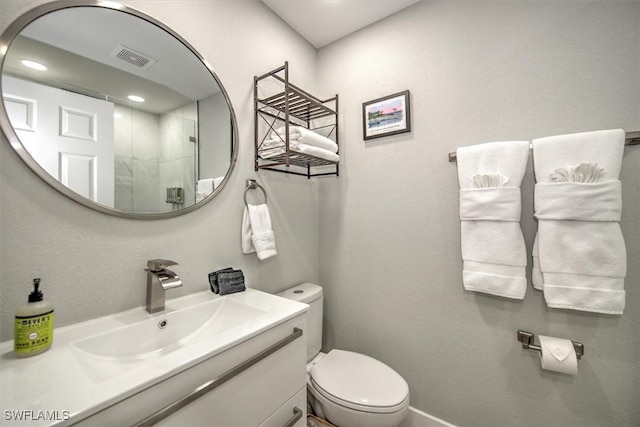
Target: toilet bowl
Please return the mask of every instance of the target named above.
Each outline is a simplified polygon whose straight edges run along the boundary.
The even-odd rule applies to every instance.
[[[308,402],[315,414],[340,427],[397,427],[406,417],[409,406],[409,389],[405,380],[389,366],[369,356],[356,352],[334,349],[325,354],[320,352],[322,335],[322,313],[323,299],[321,286],[309,283],[305,283],[278,294],[280,296],[306,303],[310,305],[305,333],[307,341],[307,380]]]

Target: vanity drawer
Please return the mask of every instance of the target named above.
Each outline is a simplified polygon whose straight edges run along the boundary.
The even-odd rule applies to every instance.
[[[295,328],[303,330],[306,326],[306,316],[302,315],[288,321],[142,391],[76,424],[82,426],[135,425],[161,410],[183,399],[208,382],[224,377],[229,372],[235,374],[221,384],[164,419],[143,425],[172,426],[212,426],[239,427],[258,426],[299,392],[306,385],[306,343],[304,335],[296,337]],[[287,343],[245,369],[235,372],[250,359],[281,342]]]
[[[306,386],[281,407],[266,420],[258,426],[261,427],[302,427],[306,426],[306,418],[307,412],[306,410],[307,394]]]

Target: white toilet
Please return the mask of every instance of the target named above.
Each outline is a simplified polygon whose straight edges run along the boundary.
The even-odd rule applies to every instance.
[[[397,427],[406,417],[409,406],[409,389],[405,380],[392,369],[380,361],[365,355],[353,352],[333,349],[326,354],[320,352],[322,341],[323,295],[321,286],[310,283],[305,283],[282,292],[277,295],[290,299],[309,304],[310,308],[307,318],[307,327],[304,332],[307,342],[307,386],[309,403],[317,415],[340,427]]]

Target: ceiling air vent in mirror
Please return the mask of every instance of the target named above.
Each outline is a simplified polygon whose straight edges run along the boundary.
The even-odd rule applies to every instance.
[[[152,66],[157,61],[131,49],[121,45],[119,45],[113,52],[111,56],[135,66],[141,69],[145,70]]]

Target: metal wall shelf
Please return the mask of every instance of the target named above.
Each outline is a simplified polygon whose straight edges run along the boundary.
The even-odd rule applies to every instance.
[[[263,75],[254,77],[254,105],[255,171],[262,169],[291,174],[305,176],[309,178],[316,176],[339,175],[339,163],[295,151],[290,147],[289,132],[289,126],[301,126],[333,139],[339,147],[338,134],[338,95],[323,101],[289,82],[288,61],[283,66],[275,69]],[[283,153],[264,159],[260,157],[260,153],[265,143],[278,127],[285,127],[283,139]],[[273,91],[266,96],[261,93],[267,90]]]

